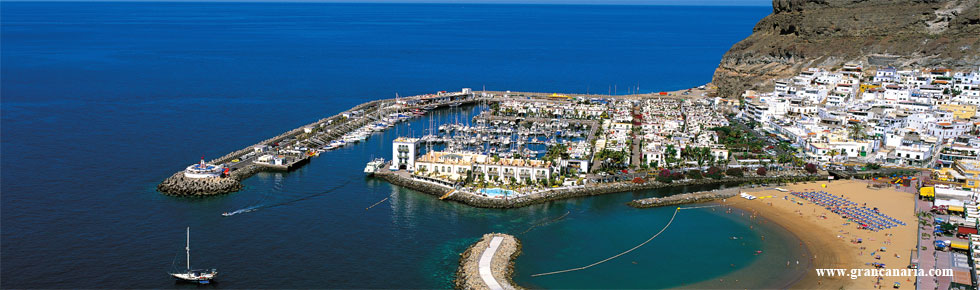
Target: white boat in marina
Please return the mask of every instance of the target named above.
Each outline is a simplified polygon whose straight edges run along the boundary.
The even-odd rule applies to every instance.
[[[337,148],[342,147],[347,143],[343,140],[334,140],[329,143],[326,148],[328,150],[336,149]]]
[[[356,135],[352,134],[347,134],[342,137],[344,142],[348,144],[355,143],[359,142],[360,140]]]
[[[363,172],[369,176],[372,175],[380,168],[384,165],[384,159],[382,158],[377,158],[373,160],[369,162],[368,162]]]
[[[362,141],[366,140],[369,137],[370,133],[371,132],[358,132],[355,136],[355,137],[358,141]]]
[[[209,284],[217,275],[217,269],[198,269],[192,270],[190,263],[189,238],[189,226],[187,229],[187,237],[185,251],[186,249],[187,263],[186,272],[178,272],[168,273],[173,277],[181,281],[203,284]]]

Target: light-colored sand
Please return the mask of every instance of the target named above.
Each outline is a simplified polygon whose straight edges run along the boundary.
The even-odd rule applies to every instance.
[[[867,188],[868,181],[850,180],[846,181],[804,183],[779,187],[793,191],[822,190],[835,195],[841,195],[859,204],[867,203],[868,208],[877,207],[882,212],[908,224],[876,232],[858,229],[856,223],[850,223],[842,217],[808,201],[796,197],[803,205],[797,204],[790,193],[769,189],[745,189],[741,191],[757,196],[773,196],[769,198],[749,201],[739,197],[731,198],[721,203],[750,211],[779,224],[796,235],[807,247],[814,259],[811,264],[812,269],[792,288],[811,289],[838,289],[842,287],[852,289],[869,289],[875,287],[876,277],[840,278],[819,277],[814,269],[827,268],[862,269],[873,269],[870,263],[879,262],[885,264],[887,268],[905,268],[909,263],[910,252],[916,248],[917,220],[914,215],[914,195],[908,191],[899,191],[892,188],[875,190]],[[882,277],[881,288],[891,288],[894,282],[901,282],[901,289],[914,289],[915,277]],[[880,260],[871,257],[871,252],[885,246],[887,251],[878,253]],[[863,243],[857,244],[850,241],[859,238],[863,239]],[[773,267],[783,267],[786,265],[773,265]],[[827,188],[822,188],[821,184],[827,184]],[[782,196],[789,196],[787,201]]]

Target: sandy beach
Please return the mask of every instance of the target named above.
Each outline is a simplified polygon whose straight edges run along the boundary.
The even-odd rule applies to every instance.
[[[803,183],[779,187],[792,191],[824,191],[837,196],[842,196],[860,205],[866,203],[869,208],[877,207],[881,212],[908,224],[874,232],[857,228],[856,224],[814,203],[771,188],[749,188],[740,191],[760,197],[773,196],[769,198],[749,200],[739,197],[728,199],[720,203],[746,210],[782,226],[798,237],[806,246],[812,261],[799,261],[810,264],[810,269],[801,280],[794,284],[792,288],[806,289],[875,288],[876,277],[859,277],[855,280],[848,277],[819,277],[814,269],[842,268],[847,269],[873,269],[872,263],[884,263],[889,270],[908,267],[910,251],[916,248],[917,220],[914,215],[914,195],[908,191],[900,191],[893,188],[873,189],[867,187],[868,182],[860,180]],[[894,282],[901,283],[901,289],[914,288],[915,277],[882,277],[880,284],[882,288],[891,288]],[[877,251],[878,260],[870,254],[883,247],[887,248],[885,252]],[[862,243],[854,243],[855,239],[862,239]],[[787,265],[771,265],[775,267],[784,267]],[[822,188],[822,184],[827,184],[827,188]]]

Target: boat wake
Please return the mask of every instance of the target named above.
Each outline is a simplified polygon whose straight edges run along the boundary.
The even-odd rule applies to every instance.
[[[323,191],[298,198],[286,201],[277,203],[265,205],[259,205],[248,207],[230,212],[222,213],[222,216],[229,217],[234,215],[256,211],[260,209],[264,209],[282,206],[305,200],[306,200],[330,193],[342,188],[351,183],[354,179],[350,178],[345,182],[340,184],[333,187],[327,189]]]
[[[252,206],[254,207],[250,207],[237,210],[230,212],[221,213],[223,214],[221,215],[227,217],[232,216],[238,214],[250,212],[258,210],[258,206]]]

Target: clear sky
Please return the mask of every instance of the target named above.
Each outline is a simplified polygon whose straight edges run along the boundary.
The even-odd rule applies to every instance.
[[[587,4],[600,5],[604,4],[627,5],[685,5],[700,6],[704,5],[717,6],[770,6],[773,0],[52,0],[55,1],[101,1],[114,2],[137,1],[176,2],[323,2],[374,3],[495,3],[518,4]],[[51,0],[13,0],[16,1],[53,1]]]

